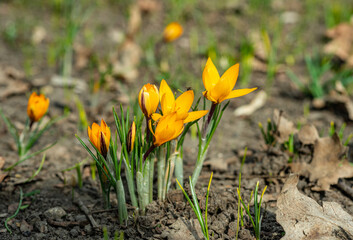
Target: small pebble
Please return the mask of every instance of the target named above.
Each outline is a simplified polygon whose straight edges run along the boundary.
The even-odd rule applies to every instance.
[[[92,228],[90,224],[86,224],[88,225],[85,225],[84,230],[87,234],[91,234],[92,232]]]
[[[60,219],[67,214],[63,208],[59,207],[53,207],[55,208],[48,209],[48,210],[44,212],[44,216],[48,219],[56,219],[56,220]]]
[[[75,219],[78,223],[79,222],[87,221],[87,219],[85,215],[77,215],[76,217],[75,215]]]
[[[46,221],[37,221],[37,223],[36,221],[34,225],[35,229],[36,230],[40,232],[40,233],[44,233],[48,232],[48,228],[47,224],[48,225]]]

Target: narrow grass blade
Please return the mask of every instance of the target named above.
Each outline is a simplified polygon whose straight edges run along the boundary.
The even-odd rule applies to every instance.
[[[8,226],[7,224],[9,220],[10,221],[12,218],[16,217],[20,210],[22,205],[23,197],[23,192],[21,186],[20,188],[20,198],[18,207],[13,215],[9,217],[5,220],[5,227],[11,235],[12,233],[12,232]]]

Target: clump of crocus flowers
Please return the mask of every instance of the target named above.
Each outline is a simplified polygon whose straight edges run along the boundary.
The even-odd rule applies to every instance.
[[[24,129],[22,130],[17,129],[11,121],[3,112],[0,107],[0,114],[9,131],[14,139],[16,143],[18,152],[19,159],[12,165],[5,170],[12,170],[16,166],[24,161],[41,153],[53,146],[55,143],[47,146],[31,154],[31,149],[37,141],[48,128],[52,126],[52,125],[61,118],[54,118],[49,121],[45,124],[42,124],[43,117],[47,113],[49,106],[50,100],[42,94],[38,94],[33,91],[29,98],[27,106],[27,112],[28,118],[25,125]]]
[[[183,92],[177,97],[163,78],[158,89],[156,85],[149,83],[143,86],[138,95],[138,101],[141,111],[135,111],[132,115],[128,109],[125,113],[121,105],[119,115],[113,107],[116,131],[115,137],[110,136],[110,129],[102,119],[100,126],[94,122],[92,128],[88,127],[88,135],[92,146],[96,151],[95,155],[78,136],[81,143],[95,160],[101,176],[103,194],[108,192],[111,186],[116,190],[118,198],[120,221],[124,222],[126,218],[125,193],[121,180],[121,166],[123,162],[130,197],[132,205],[144,213],[146,206],[154,199],[153,192],[153,184],[154,174],[157,173],[157,199],[164,200],[174,177],[180,185],[175,187],[183,187],[183,145],[186,134],[192,125],[197,125],[199,139],[198,152],[195,167],[192,176],[192,185],[196,184],[212,138],[225,110],[229,103],[229,99],[243,96],[257,89],[256,88],[242,89],[234,89],[238,76],[239,64],[232,65],[221,77],[210,58],[209,58],[204,69],[202,77],[205,88],[202,97],[211,102],[204,101],[202,110],[199,105],[200,99],[194,104],[194,93],[192,89]],[[181,34],[182,30],[178,29],[165,34],[165,38],[174,39]],[[203,117],[202,126],[198,123]]]

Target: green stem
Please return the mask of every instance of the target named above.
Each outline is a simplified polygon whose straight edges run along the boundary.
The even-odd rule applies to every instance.
[[[169,190],[171,183],[171,177],[172,177],[174,173],[175,163],[175,159],[177,155],[177,153],[173,153],[169,158],[168,160],[168,164],[166,169],[164,185],[163,190],[162,200],[164,201]]]
[[[81,170],[80,166],[81,168],[80,164],[77,164],[76,167],[77,176],[78,180],[78,184],[79,188],[82,188],[83,186],[82,175]]]
[[[139,207],[142,212],[144,213],[143,198],[143,173],[139,171],[137,171],[136,174],[136,180],[138,196]]]
[[[135,186],[131,170],[129,169],[128,168],[127,164],[125,170],[126,176],[128,187],[129,192],[131,200],[132,206],[137,207],[138,207],[138,204],[135,191]]]
[[[157,181],[158,195],[158,199],[161,200],[162,200],[163,190],[164,181],[165,167],[165,161],[166,153],[165,151],[166,149],[164,145],[160,147],[159,156],[157,163]]]
[[[182,187],[183,185],[183,159],[181,157],[179,153],[178,153],[175,159],[175,176],[176,178],[179,182]],[[177,183],[175,188],[180,189],[180,187]]]
[[[154,171],[154,158],[150,158],[149,173],[149,177],[148,175],[149,179],[149,202],[150,204],[153,200],[153,187]]]
[[[126,220],[128,215],[127,212],[126,204],[124,187],[121,179],[117,181],[116,186],[116,192],[118,203],[118,210],[119,220],[120,224],[123,224]]]
[[[145,161],[143,172],[139,171],[136,174],[137,187],[139,204],[140,209],[143,215],[145,214],[145,209],[146,207],[149,203],[149,192],[150,188],[149,187],[149,181],[150,161]]]
[[[208,127],[209,124],[212,119],[213,115],[218,104],[216,103],[212,103],[212,105],[210,111],[209,111],[207,119],[203,126],[202,131],[202,137],[203,139],[206,138]]]
[[[206,158],[208,147],[206,140],[207,139],[202,139],[200,155],[198,157],[197,161],[195,165],[195,168],[192,175],[192,182],[194,188],[196,184],[202,169],[205,158]]]

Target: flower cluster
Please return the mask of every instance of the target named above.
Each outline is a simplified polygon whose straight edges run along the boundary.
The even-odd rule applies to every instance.
[[[188,90],[176,97],[164,78],[161,82],[159,88],[155,84],[148,83],[143,86],[138,95],[138,103],[143,114],[134,111],[133,121],[128,110],[125,114],[121,105],[120,109],[120,117],[113,107],[114,118],[117,130],[114,140],[111,136],[111,130],[102,118],[100,125],[94,123],[88,129],[88,136],[92,146],[96,149],[96,154],[92,153],[81,139],[77,137],[96,162],[100,179],[105,202],[109,204],[109,193],[111,187],[117,191],[119,214],[120,222],[126,221],[127,213],[125,202],[125,194],[120,172],[122,162],[124,163],[125,175],[132,205],[144,212],[145,207],[153,200],[153,185],[154,165],[157,165],[157,177],[158,199],[164,200],[171,184],[171,179],[174,175],[182,189],[183,183],[183,144],[185,136],[191,126],[196,123],[199,139],[198,151],[195,167],[190,182],[194,187],[200,174],[210,142],[228,104],[221,105],[226,100],[246,95],[257,88],[241,89],[233,89],[237,81],[239,70],[239,64],[232,65],[221,77],[210,57],[204,68],[202,78],[205,89],[203,93],[204,99],[203,109],[198,110],[200,101],[193,107],[195,95],[193,90]],[[169,28],[175,27],[174,31],[166,29],[165,40],[170,42],[180,36],[181,32],[176,25]],[[118,151],[118,135],[122,151]],[[197,121],[203,117],[202,126]],[[145,129],[143,122],[144,118],[146,120]],[[209,104],[210,110],[205,109]],[[206,100],[211,101],[208,105]]]
[[[147,84],[141,89],[139,96],[139,101],[141,109],[148,120],[151,116],[154,122],[155,121],[157,125],[154,132],[150,119],[149,122],[149,128],[154,137],[153,145],[159,146],[178,137],[183,132],[185,123],[197,120],[207,114],[208,110],[189,112],[194,100],[194,92],[191,90],[185,92],[176,99],[172,91],[164,79],[161,82],[159,92],[155,85]],[[161,106],[161,113],[155,113],[160,102]]]

